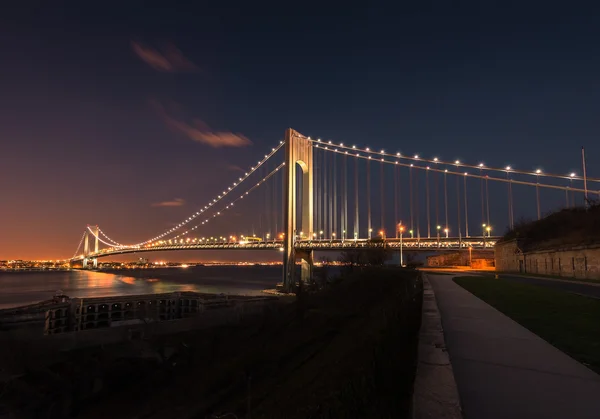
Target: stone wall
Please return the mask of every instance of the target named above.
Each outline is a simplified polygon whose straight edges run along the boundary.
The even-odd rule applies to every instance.
[[[496,269],[500,271],[515,272],[560,276],[581,279],[600,279],[600,245],[592,246],[586,246],[558,249],[521,252],[516,240],[497,244],[495,248]]]
[[[520,248],[521,243],[516,240],[511,240],[509,241],[497,243],[494,248],[494,254],[496,270],[510,272],[521,272],[520,263],[522,263],[523,257]]]
[[[427,257],[427,266],[433,267],[464,266],[469,266],[472,260],[473,264],[482,267],[493,266],[494,260],[494,255],[492,250],[472,250],[470,255],[468,250],[463,250],[461,251],[449,252]]]

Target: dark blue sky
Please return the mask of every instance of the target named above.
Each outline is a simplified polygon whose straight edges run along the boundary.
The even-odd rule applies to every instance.
[[[197,2],[194,6],[166,3],[158,8],[131,1],[124,7],[98,3],[95,8],[85,2],[41,7],[42,1],[0,7],[0,191],[0,258],[70,257],[86,224],[97,224],[123,242],[144,240],[186,217],[238,176],[231,166],[250,166],[282,138],[285,128],[292,127],[306,135],[429,156],[500,166],[508,164],[526,170],[542,167],[545,171],[563,173],[580,170],[580,146],[587,147],[590,176],[599,176],[597,156],[600,151],[600,8],[592,3],[579,7],[572,3],[524,2],[429,2],[429,6],[351,6],[347,4],[263,7],[247,3],[222,5]],[[241,147],[212,147],[206,133],[215,133]],[[180,197],[186,205],[167,207],[150,206]],[[161,53],[165,61],[147,63]],[[140,51],[147,51],[146,62],[140,58]]]

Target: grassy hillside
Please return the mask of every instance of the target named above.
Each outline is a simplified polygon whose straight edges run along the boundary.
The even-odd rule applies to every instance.
[[[523,240],[523,250],[533,250],[566,246],[586,245],[600,243],[600,205],[595,205],[587,209],[581,207],[565,209],[552,213],[537,221],[522,221],[516,224],[514,229],[506,233],[502,240],[508,240],[517,238]]]

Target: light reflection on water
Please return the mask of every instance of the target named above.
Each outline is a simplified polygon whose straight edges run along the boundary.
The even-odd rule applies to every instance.
[[[50,298],[59,290],[70,297],[95,297],[183,291],[236,294],[261,294],[262,289],[273,288],[281,279],[281,267],[252,266],[221,266],[217,267],[198,267],[185,269],[171,268],[134,271],[126,271],[122,274],[115,274],[87,271],[10,273],[0,273],[0,308],[4,308],[38,302]]]

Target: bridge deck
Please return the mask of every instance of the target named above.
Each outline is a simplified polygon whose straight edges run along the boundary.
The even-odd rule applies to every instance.
[[[412,251],[454,251],[462,249],[492,249],[499,237],[483,237],[482,236],[465,238],[425,238],[415,239],[405,238],[401,240],[396,238],[384,239],[342,239],[330,240],[326,239],[308,240],[296,240],[295,249],[326,251],[335,251],[356,249],[385,248]],[[96,253],[90,253],[87,258],[99,258],[114,255],[145,252],[193,250],[282,250],[284,245],[283,241],[265,241],[245,243],[233,242],[223,242],[211,243],[192,241],[186,243],[151,245],[140,247],[106,248]],[[82,254],[72,260],[79,260],[84,259]]]

